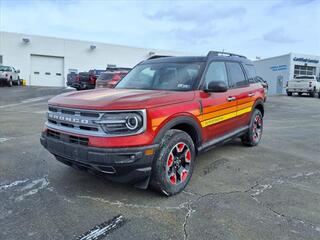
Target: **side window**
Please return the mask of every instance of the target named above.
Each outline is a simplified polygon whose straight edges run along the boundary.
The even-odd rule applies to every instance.
[[[227,68],[228,66],[230,84],[233,87],[239,87],[248,85],[248,81],[246,79],[243,71],[239,63],[233,62],[227,62]]]
[[[204,84],[205,88],[207,86],[209,82],[216,81],[222,81],[226,83],[228,86],[228,81],[226,67],[224,62],[211,62],[208,67],[205,77]]]
[[[256,69],[255,69],[254,65],[251,65],[247,64],[246,63],[245,68],[248,78],[249,83],[255,83],[256,81],[256,79],[255,79],[257,75],[256,73]]]

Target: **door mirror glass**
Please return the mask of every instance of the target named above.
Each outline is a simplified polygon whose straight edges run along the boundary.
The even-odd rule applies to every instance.
[[[226,92],[228,89],[228,87],[226,83],[224,82],[226,81],[212,81],[210,82],[209,82],[206,89],[205,88],[205,92]]]
[[[16,70],[16,73],[20,73],[20,70]]]

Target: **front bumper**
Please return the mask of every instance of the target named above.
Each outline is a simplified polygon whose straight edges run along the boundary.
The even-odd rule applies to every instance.
[[[44,132],[40,139],[41,144],[60,161],[70,166],[73,166],[77,168],[88,169],[103,173],[105,173],[106,178],[117,182],[134,184],[150,177],[153,158],[158,146],[157,144],[142,147],[118,148],[98,148],[85,145],[79,141],[78,143],[73,142],[69,142],[68,137],[70,135],[61,134],[59,139],[49,136]]]

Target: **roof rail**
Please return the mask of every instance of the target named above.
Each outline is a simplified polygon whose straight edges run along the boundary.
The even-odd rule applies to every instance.
[[[225,52],[217,51],[209,51],[209,54],[208,52],[207,57],[216,56],[231,56],[229,57],[234,56],[243,58],[247,58],[245,56],[237,54]]]
[[[164,55],[153,55],[148,58],[146,59],[149,60],[154,59],[167,57],[171,57],[172,56]]]

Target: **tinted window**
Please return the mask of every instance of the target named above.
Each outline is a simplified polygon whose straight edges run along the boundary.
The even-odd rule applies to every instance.
[[[209,66],[206,73],[205,78],[204,87],[207,87],[208,83],[214,81],[216,82],[221,81],[225,82],[228,86],[227,73],[226,68],[224,62],[211,62]]]
[[[248,80],[250,83],[254,83],[255,81],[256,74],[256,70],[254,66],[255,65],[251,65],[247,64],[246,63],[245,68],[248,78]]]
[[[194,84],[199,75],[202,63],[153,63],[149,64],[142,64],[137,66],[124,77],[115,88],[138,89],[168,90],[177,91],[185,91],[192,90]]]
[[[248,81],[246,79],[242,69],[239,63],[233,62],[227,62],[227,63],[229,74],[230,85],[233,87],[237,87],[244,86],[248,85]]]

